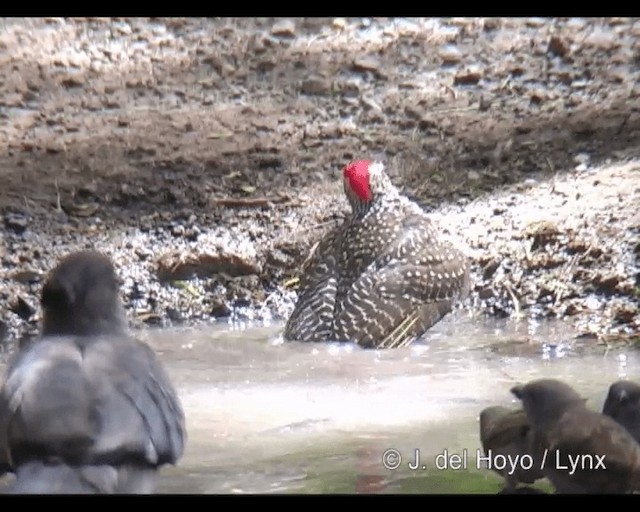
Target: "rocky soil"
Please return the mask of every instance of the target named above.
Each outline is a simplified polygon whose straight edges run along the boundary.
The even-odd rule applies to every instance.
[[[38,296],[44,275],[63,254],[82,248],[96,248],[111,253],[123,280],[123,296],[133,325],[283,319],[290,310],[298,270],[315,242],[347,212],[338,171],[352,158],[384,159],[395,182],[433,213],[447,233],[467,244],[474,271],[474,288],[468,306],[483,315],[567,318],[584,334],[605,343],[637,341],[640,335],[640,153],[640,20],[627,18],[415,19],[219,19],[34,18],[0,20],[0,336],[6,347],[38,330]]]

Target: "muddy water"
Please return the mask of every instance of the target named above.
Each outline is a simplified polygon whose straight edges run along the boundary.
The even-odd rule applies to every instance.
[[[569,347],[572,331],[560,324],[486,320],[457,314],[448,317],[429,332],[428,339],[409,348],[390,351],[370,351],[347,345],[282,343],[278,336],[282,326],[233,328],[221,324],[197,329],[148,330],[138,334],[160,354],[178,388],[186,413],[189,438],[185,455],[178,467],[163,468],[158,490],[162,493],[370,493],[374,492],[397,493],[496,493],[502,486],[502,480],[490,471],[478,468],[478,412],[491,404],[516,405],[508,390],[514,383],[540,377],[560,377],[575,386],[599,410],[610,382],[620,378],[635,378],[640,375],[640,357],[633,352],[613,352],[587,355]],[[387,463],[399,465],[393,471],[384,467],[383,456],[387,452]],[[538,487],[549,489],[544,482]]]
[[[579,354],[566,348],[572,332],[561,325],[487,321],[452,315],[430,331],[428,341],[395,351],[368,351],[345,345],[279,343],[279,325],[238,330],[221,326],[189,330],[146,331],[144,338],[160,353],[177,385],[186,410],[189,436],[187,451],[179,467],[164,469],[158,491],[196,493],[309,492],[497,492],[502,481],[490,471],[477,468],[476,454],[479,447],[477,416],[481,408],[493,404],[513,404],[509,389],[515,382],[546,376],[566,379],[588,398],[592,406],[600,409],[609,383],[619,378],[640,375],[640,358],[633,353]],[[396,470],[385,469],[381,458],[391,448],[390,463],[402,458]],[[416,465],[416,449],[420,458]]]

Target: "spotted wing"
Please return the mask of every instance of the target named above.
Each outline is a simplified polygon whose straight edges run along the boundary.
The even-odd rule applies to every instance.
[[[284,338],[288,340],[316,342],[315,341],[326,341],[330,335],[334,311],[339,272],[337,264],[336,252],[342,233],[338,229],[330,234],[319,243],[310,262],[304,270],[297,301],[293,311],[288,320],[284,332]]]
[[[451,310],[454,300],[467,293],[469,285],[468,264],[463,254],[448,245],[436,243],[432,231],[425,228],[423,219],[414,217],[406,220],[402,234],[352,285],[336,313],[334,328],[337,337],[355,341],[364,347],[391,348],[406,345],[422,334]]]

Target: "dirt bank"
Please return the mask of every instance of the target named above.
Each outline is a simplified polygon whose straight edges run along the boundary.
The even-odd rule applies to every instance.
[[[94,246],[113,255],[123,280],[123,296],[134,325],[211,321],[229,316],[239,320],[287,316],[296,289],[286,286],[314,242],[346,212],[338,173],[351,158],[381,158],[389,165],[394,181],[442,220],[443,226],[467,244],[474,264],[474,289],[469,306],[487,314],[566,318],[599,340],[633,340],[640,330],[639,205],[640,80],[640,21],[620,18],[596,19],[48,19],[0,20],[0,213],[4,222],[0,250],[0,335],[8,342],[35,332],[39,315],[37,300],[43,275],[63,253]]]

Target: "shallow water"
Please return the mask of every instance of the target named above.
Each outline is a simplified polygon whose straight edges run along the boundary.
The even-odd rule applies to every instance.
[[[515,405],[509,390],[515,383],[543,377],[562,378],[588,398],[592,407],[600,410],[610,382],[622,378],[633,378],[640,373],[640,357],[634,351],[580,355],[571,341],[573,333],[563,324],[502,321],[468,317],[457,311],[430,330],[425,340],[402,350],[372,351],[345,344],[282,343],[278,336],[282,326],[256,327],[240,330],[221,324],[195,329],[148,330],[137,334],[157,351],[171,375],[182,399],[187,419],[188,439],[186,453],[178,466],[162,469],[158,493],[367,493],[374,492],[397,493],[495,493],[502,488],[502,480],[490,471],[477,467],[479,410],[491,404]],[[397,469],[385,469],[382,455],[386,453],[388,463],[397,463]]]
[[[501,487],[501,479],[490,471],[477,468],[476,453],[479,448],[478,411],[491,404],[516,405],[508,390],[514,383],[542,377],[562,378],[576,387],[599,410],[611,381],[639,374],[640,358],[633,352],[582,356],[567,348],[572,332],[560,324],[533,324],[468,318],[457,312],[430,330],[428,339],[409,348],[390,351],[363,350],[350,345],[279,343],[280,325],[240,330],[219,327],[193,330],[146,331],[143,338],[158,351],[176,383],[185,408],[189,438],[186,453],[178,468],[164,468],[158,491],[193,493],[339,492],[411,492],[438,493],[497,492]],[[396,470],[385,469],[382,455],[389,449],[389,462],[401,460]],[[444,468],[444,450],[451,466],[460,458],[459,466]],[[415,456],[418,449],[420,458],[416,468]]]

